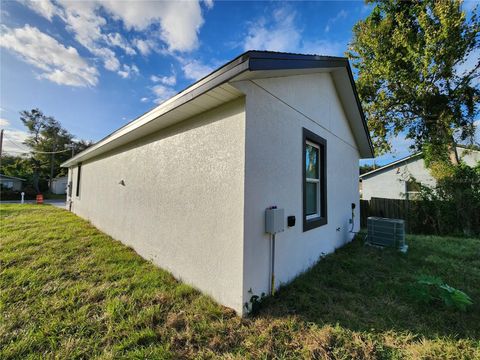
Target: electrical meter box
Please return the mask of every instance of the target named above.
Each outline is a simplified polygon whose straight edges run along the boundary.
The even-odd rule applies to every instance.
[[[265,233],[275,234],[279,232],[283,232],[285,227],[284,213],[284,209],[272,208],[267,208],[265,214]]]

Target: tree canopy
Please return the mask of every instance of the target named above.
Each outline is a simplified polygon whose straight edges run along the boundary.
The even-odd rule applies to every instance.
[[[15,176],[27,179],[27,183],[33,186],[38,193],[42,190],[39,185],[41,180],[51,180],[57,176],[66,175],[66,169],[61,169],[60,164],[70,158],[73,153],[77,153],[85,149],[91,145],[90,141],[78,140],[56,120],[53,117],[44,115],[42,111],[38,109],[33,109],[29,111],[25,110],[20,113],[20,119],[27,129],[29,135],[23,143],[32,149],[28,157],[2,156],[2,167],[1,171],[7,175]]]
[[[386,0],[373,2],[375,7],[369,16],[355,25],[348,55],[358,72],[357,87],[369,123],[377,153],[382,153],[390,150],[389,139],[401,133],[413,140],[415,150],[423,150],[427,159],[448,160],[456,137],[463,141],[474,142],[475,128],[474,120],[479,111],[480,90],[479,86],[480,60],[476,58],[472,67],[466,65],[478,51],[480,24],[476,12],[468,19],[462,8],[461,0],[443,1],[426,0],[414,2]]]

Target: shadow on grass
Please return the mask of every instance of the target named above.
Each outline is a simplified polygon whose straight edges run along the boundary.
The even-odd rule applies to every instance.
[[[310,270],[279,290],[274,298],[267,298],[258,316],[267,316],[280,317],[293,314],[299,316],[302,320],[315,323],[321,326],[327,324],[338,325],[356,331],[383,332],[387,331],[408,332],[430,338],[441,336],[476,339],[480,338],[480,239],[471,239],[425,236],[408,236],[409,252],[405,254],[389,249],[382,249],[365,246],[362,240],[358,239],[323,259]],[[417,275],[426,274],[440,277],[448,284],[464,291],[472,297],[474,303],[466,313],[447,308],[442,304],[420,304],[413,294]]]

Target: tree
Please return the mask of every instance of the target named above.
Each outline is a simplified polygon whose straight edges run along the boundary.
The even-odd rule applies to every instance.
[[[74,141],[73,135],[63,128],[59,122],[52,117],[44,115],[39,109],[33,109],[30,111],[22,111],[20,119],[27,128],[30,135],[24,143],[32,148],[30,159],[33,169],[32,183],[36,191],[40,193],[39,182],[40,177],[44,179],[48,178],[51,187],[51,183],[55,176],[66,174],[66,171],[60,167],[60,164],[70,158],[72,153],[82,151],[93,143],[82,140]]]
[[[443,1],[428,0],[415,2],[387,0],[377,1],[372,13],[364,20],[359,21],[353,28],[353,38],[348,55],[358,72],[357,86],[378,154],[390,150],[389,137],[405,132],[407,137],[414,140],[414,149],[423,151],[428,164],[430,160],[458,164],[454,138],[457,134],[462,141],[474,142],[475,129],[474,120],[479,111],[480,90],[475,81],[479,76],[480,60],[475,58],[476,64],[465,72],[461,70],[467,59],[479,49],[479,40],[480,23],[475,12],[469,20],[461,9],[461,0]]]
[[[44,115],[39,109],[34,109],[30,111],[22,111],[21,113],[20,119],[27,128],[30,135],[24,142],[25,144],[29,146],[35,151],[41,150],[42,138],[42,133],[47,125],[49,118]],[[42,165],[43,165],[42,160],[37,153],[33,152],[30,158],[33,169],[33,176],[32,183],[38,194],[40,192],[39,185],[39,181]]]
[[[359,170],[359,174],[361,175],[368,172],[375,170],[375,165],[370,165],[366,164],[364,165],[360,165]]]
[[[0,166],[0,173],[4,175],[16,177],[24,179],[31,183],[33,175],[33,171],[28,158],[24,157],[5,154],[6,155],[2,155]]]

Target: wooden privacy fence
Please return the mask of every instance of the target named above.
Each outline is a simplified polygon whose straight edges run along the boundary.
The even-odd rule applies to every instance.
[[[409,212],[412,211],[412,201],[398,199],[378,198],[372,197],[370,200],[360,200],[360,222],[361,228],[367,228],[367,218],[371,216],[400,219],[405,220],[405,229],[407,233],[409,230]]]
[[[361,228],[367,228],[367,218],[373,216],[400,219],[405,220],[405,231],[408,233],[464,236],[475,236],[480,234],[480,215],[480,208],[469,208],[477,205],[465,201],[457,203],[453,201],[403,200],[399,199],[377,198],[372,198],[369,200],[360,200],[360,222]]]

